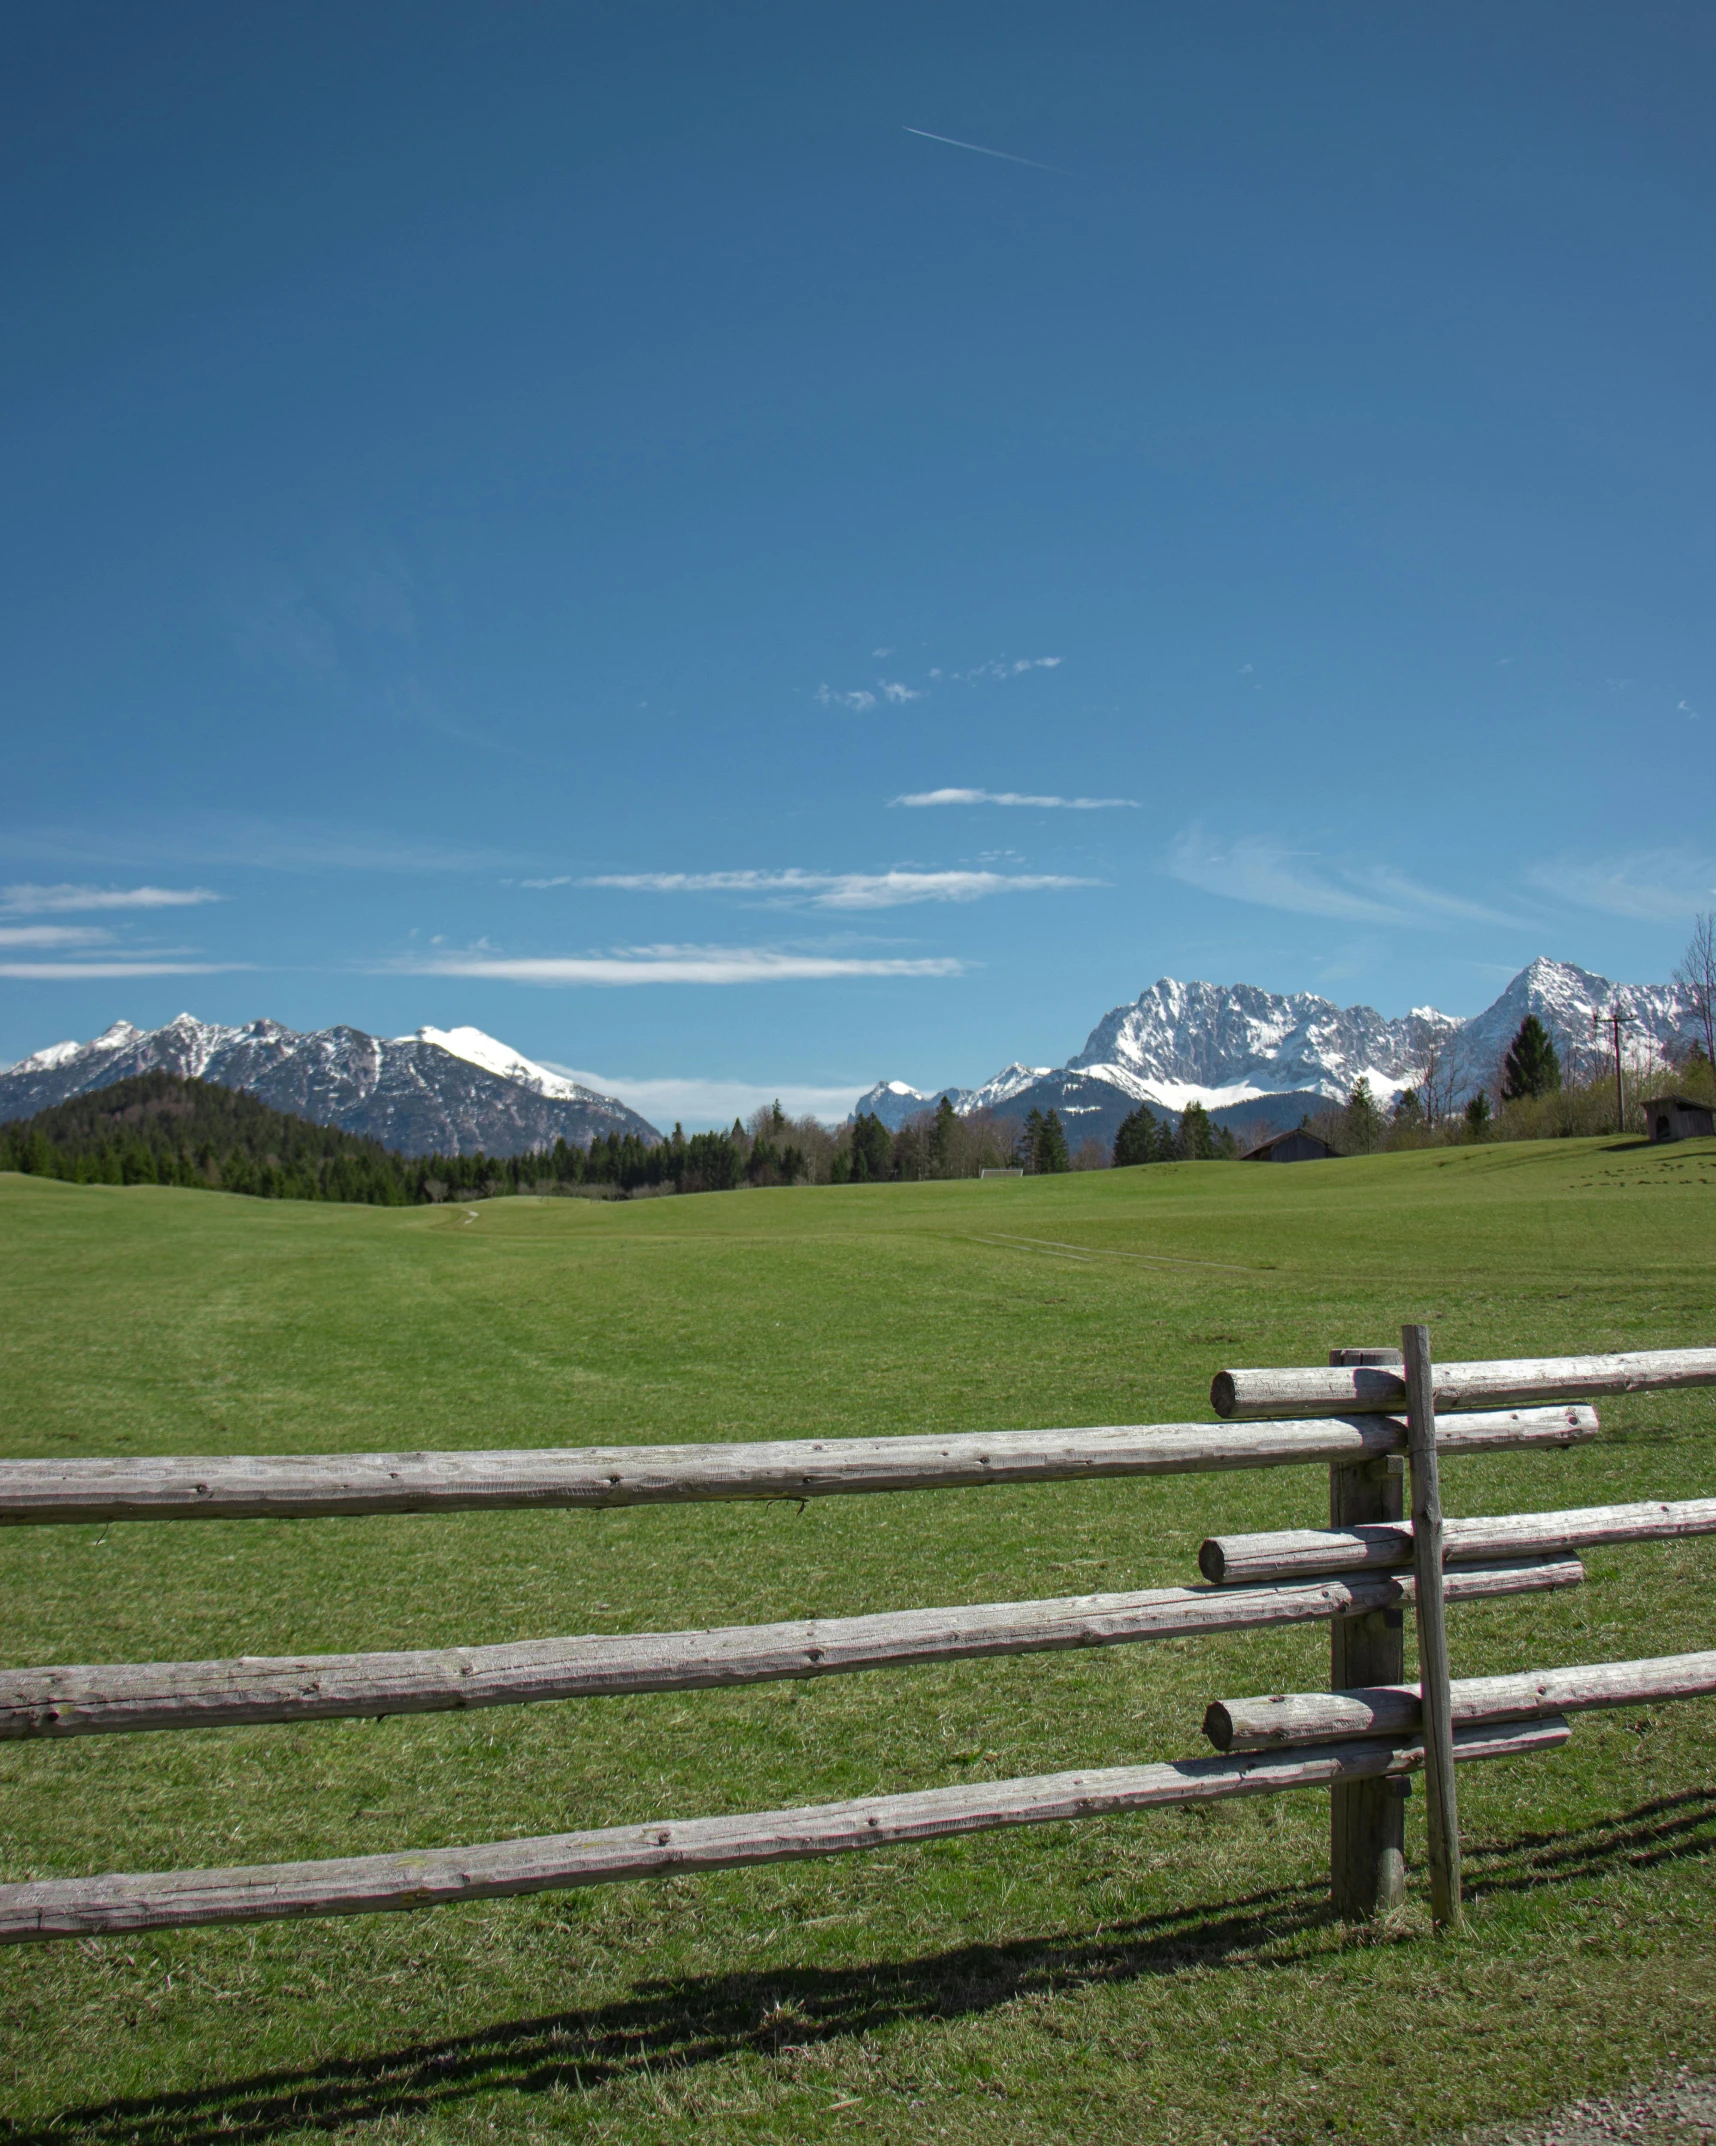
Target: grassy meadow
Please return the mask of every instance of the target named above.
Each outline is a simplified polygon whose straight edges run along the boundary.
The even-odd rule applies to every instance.
[[[1432,2140],[1684,2064],[1716,2065],[1716,1703],[1586,1717],[1564,1752],[1460,1772],[1472,1924],[1461,1940],[1431,1940],[1421,1904],[1421,1797],[1408,1806],[1415,1904],[1383,1932],[1343,1930],[1325,1912],[1327,1797],[1311,1794],[998,1834],[875,1855],[393,1916],[91,1941],[0,1952],[0,2140],[665,2140],[1158,2141]],[[1579,1140],[1380,1156],[1295,1168],[1178,1165],[1020,1181],[787,1190],[609,1204],[564,1198],[395,1211],[0,1178],[0,1454],[265,1452],[755,1439],[1204,1418],[1219,1365],[1314,1362],[1423,1318],[1447,1358],[1716,1343],[1716,1142],[1661,1149]],[[7,1879],[426,1847],[1195,1753],[1208,1699],[1327,1683],[1320,1628],[759,1687],[407,1718],[0,1745],[0,1877]],[[428,1646],[1091,1592],[1191,1580],[1205,1533],[1324,1520],[1326,1475],[1314,1468],[1109,1484],[635,1511],[12,1529],[0,1532],[7,1660],[17,1664]],[[1711,1646],[1716,1541],[1595,1553],[1584,1590],[1449,1611],[1457,1675]],[[1576,1451],[1449,1461],[1443,1498],[1455,1515],[1716,1492],[1716,1393],[1606,1403],[1602,1440]]]

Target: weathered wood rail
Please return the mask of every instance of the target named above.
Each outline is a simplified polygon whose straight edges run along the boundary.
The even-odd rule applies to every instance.
[[[1671,1539],[1716,1532],[1716,1498],[1675,1501],[1650,1501],[1540,1513],[1448,1520],[1443,1523],[1444,1557],[1449,1565],[1564,1554],[1591,1547]],[[1413,1558],[1413,1524],[1402,1520],[1340,1529],[1293,1530],[1209,1538],[1199,1547],[1199,1568],[1211,1583],[1256,1585],[1305,1575],[1411,1565]]]
[[[1192,1423],[922,1437],[787,1441],[753,1444],[377,1454],[40,1459],[0,1462],[0,1525],[106,1523],[128,1520],[290,1518],[538,1507],[611,1508],[655,1503],[780,1499],[1096,1479],[1370,1460],[1406,1451],[1405,1421],[1368,1415],[1271,1424],[1264,1430]],[[1449,1454],[1566,1446],[1596,1437],[1599,1420],[1590,1406],[1485,1411],[1438,1421],[1438,1444]]]
[[[335,1516],[782,1498],[1107,1479],[1318,1463],[1330,1468],[1330,1528],[1210,1538],[1199,1554],[1208,1585],[684,1632],[604,1635],[428,1651],[0,1669],[0,1740],[446,1710],[758,1682],[1324,1621],[1335,1663],[1385,1666],[1329,1691],[1218,1704],[1205,1729],[1231,1746],[1214,1758],[946,1787],[842,1803],[313,1863],[45,1879],[0,1886],[0,1943],[184,1925],[377,1911],[821,1855],[1001,1827],[1315,1786],[1333,1790],[1333,1891],[1343,1913],[1390,1906],[1404,1880],[1397,1789],[1422,1768],[1437,1785],[1431,1872],[1439,1922],[1459,1918],[1454,1762],[1549,1750],[1568,1738],[1566,1712],[1716,1691],[1716,1653],[1452,1681],[1444,1656],[1423,1652],[1425,1690],[1400,1681],[1400,1616],[1410,1606],[1438,1632],[1442,1605],[1578,1584],[1577,1548],[1716,1532],[1716,1498],[1441,1522],[1436,1470],[1442,1457],[1577,1444],[1598,1434],[1589,1396],[1716,1383],[1716,1349],[1432,1366],[1423,1329],[1408,1329],[1408,1367],[1356,1350],[1328,1368],[1221,1372],[1213,1396],[1224,1421],[932,1437],[490,1452],[18,1461],[0,1463],[0,1525]],[[1413,1475],[1413,1510],[1444,1547],[1399,1515],[1403,1456]]]
[[[1411,1602],[1412,1575],[1363,1574],[1252,1588],[1183,1588],[680,1632],[595,1636],[415,1652],[0,1669],[0,1740],[438,1711],[801,1679],[950,1660],[1098,1647],[1345,1618]],[[1477,1600],[1577,1585],[1585,1575],[1577,1559],[1557,1559],[1472,1567],[1449,1581],[1449,1599]]]
[[[0,1943],[191,1925],[414,1909],[438,1904],[831,1855],[1025,1824],[1072,1820],[1131,1810],[1317,1787],[1361,1777],[1409,1774],[1423,1762],[1419,1745],[1380,1739],[1317,1746],[1306,1751],[1225,1757],[1025,1778],[738,1816],[658,1822],[475,1846],[299,1863],[32,1882],[0,1888]],[[1550,1719],[1460,1732],[1455,1751],[1461,1759],[1502,1758],[1556,1748],[1571,1734],[1565,1723]]]
[[[1450,1680],[1451,1719],[1457,1729],[1610,1707],[1643,1705],[1716,1693],[1716,1651]],[[1327,1740],[1415,1734],[1422,1729],[1420,1685],[1403,1684],[1341,1691],[1277,1694],[1212,1704],[1205,1715],[1204,1734],[1219,1753],[1252,1752]]]
[[[1612,1396],[1641,1391],[1716,1385],[1716,1349],[1682,1349],[1604,1355],[1440,1363],[1433,1368],[1434,1407],[1451,1410],[1522,1406],[1559,1399]],[[1372,1411],[1398,1412],[1406,1406],[1406,1388],[1402,1369],[1385,1365],[1220,1370],[1211,1385],[1212,1407],[1222,1419],[1252,1420],[1282,1416],[1352,1415]]]

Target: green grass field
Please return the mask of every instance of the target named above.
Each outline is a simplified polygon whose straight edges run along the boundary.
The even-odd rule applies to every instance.
[[[1002,1834],[848,1859],[386,1917],[12,1949],[0,1956],[0,2138],[109,2141],[574,2139],[1128,2141],[1438,2138],[1672,2067],[1716,2063],[1716,1705],[1586,1717],[1563,1753],[1461,1772],[1472,1924],[1461,1940],[1431,1940],[1420,1904],[1383,1933],[1345,1931],[1325,1914],[1327,1798],[1311,1794]],[[1201,1418],[1219,1365],[1314,1362],[1423,1318],[1448,1358],[1716,1343],[1716,1143],[1649,1150],[1586,1141],[1423,1152],[1289,1169],[1186,1165],[1033,1180],[384,1211],[0,1179],[5,1454],[322,1450],[745,1439]],[[390,1720],[0,1745],[5,1879],[428,1846],[1195,1753],[1208,1699],[1327,1683],[1327,1637],[1310,1629],[754,1688]],[[1096,1485],[622,1512],[15,1529],[1,1533],[8,1659],[18,1664],[471,1643],[1085,1592],[1190,1580],[1206,1532],[1323,1521],[1326,1476],[1314,1469]],[[1710,1646],[1716,1542],[1598,1553],[1583,1591],[1449,1612],[1457,1675]],[[1446,1463],[1444,1503],[1456,1515],[1716,1492],[1716,1395],[1611,1402],[1594,1447]]]

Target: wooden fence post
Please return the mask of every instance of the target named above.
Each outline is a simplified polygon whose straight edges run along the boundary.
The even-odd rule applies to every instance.
[[[1346,1921],[1368,1920],[1401,1907],[1405,1900],[1404,1815],[1410,1780],[1405,1776],[1342,1782],[1331,1789],[1330,1881],[1333,1909]],[[1330,1686],[1332,1690],[1400,1683],[1404,1677],[1404,1612],[1396,1607],[1333,1620],[1330,1629]],[[1332,1528],[1403,1518],[1404,1466],[1397,1457],[1333,1465],[1329,1472],[1329,1517]],[[1403,1357],[1398,1349],[1331,1349],[1331,1366],[1399,1365]]]
[[[1452,1930],[1462,1925],[1461,1866],[1443,1587],[1443,1524],[1438,1480],[1433,1369],[1429,1331],[1424,1325],[1405,1325],[1402,1332],[1408,1432],[1415,1581],[1415,1615],[1424,1746],[1432,1916],[1437,1927]]]

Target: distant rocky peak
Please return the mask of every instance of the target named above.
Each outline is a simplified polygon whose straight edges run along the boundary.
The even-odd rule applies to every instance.
[[[1621,986],[1575,965],[1540,956],[1515,975],[1485,1011],[1465,1020],[1424,1005],[1393,1019],[1364,1004],[1344,1007],[1313,993],[1278,994],[1250,985],[1159,978],[1133,1001],[1113,1008],[1092,1029],[1083,1048],[1057,1070],[1011,1064],[978,1089],[930,1091],[928,1097],[895,1082],[873,1089],[865,1107],[886,1096],[899,1120],[948,1091],[959,1110],[1004,1106],[1018,1096],[1045,1108],[1064,1089],[1069,1108],[1087,1108],[1089,1080],[1127,1097],[1175,1113],[1193,1101],[1228,1110],[1273,1096],[1289,1099],[1294,1110],[1345,1097],[1362,1077],[1382,1103],[1422,1078],[1430,1053],[1439,1050],[1462,1095],[1494,1081],[1513,1035],[1529,1012],[1545,1022],[1571,1072],[1585,1067],[1601,1015],[1619,992],[1628,1010],[1633,1048],[1671,1054],[1693,1038],[1689,1005],[1673,985]]]
[[[58,1044],[0,1073],[0,1120],[14,1120],[137,1073],[160,1069],[248,1091],[278,1109],[375,1138],[403,1153],[509,1154],[617,1133],[655,1142],[658,1132],[623,1103],[547,1071],[474,1028],[385,1041],[349,1025],[301,1034],[267,1018],[236,1027],[204,1023],[187,1013],[148,1033],[120,1021],[89,1044]]]

